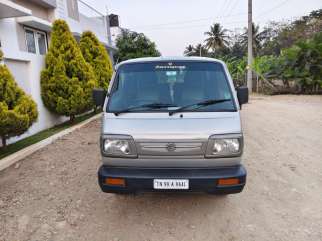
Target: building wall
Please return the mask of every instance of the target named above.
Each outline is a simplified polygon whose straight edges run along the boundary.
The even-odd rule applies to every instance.
[[[80,13],[80,21],[81,31],[87,31],[89,30],[95,33],[98,39],[102,42],[107,43],[108,40],[105,28],[105,21],[103,17],[101,17],[89,18]]]
[[[4,51],[4,56],[8,58],[25,59],[25,53],[20,51],[20,47],[19,47],[21,43],[19,43],[17,29],[17,24],[15,20],[11,18],[6,18],[8,19],[0,19],[0,38],[2,49],[3,53]]]
[[[19,86],[20,87],[27,93],[28,93],[30,96],[32,92],[31,87],[29,83],[29,62],[27,61],[21,61],[9,59],[5,59],[4,62],[10,70]]]
[[[37,133],[42,130],[47,129],[62,122],[67,120],[67,117],[63,117],[50,112],[48,110],[44,105],[41,99],[40,74],[42,69],[44,65],[45,58],[42,56],[30,54],[29,61],[22,61],[10,59],[5,59],[4,62],[10,70],[19,86],[28,94],[32,97],[33,100],[37,103],[37,107],[39,115],[37,122],[32,125],[24,134],[18,137],[9,138],[8,143],[12,143],[16,141],[24,138],[33,134]]]
[[[26,52],[26,48],[24,27],[16,22],[14,18],[10,18],[6,19],[0,19],[0,37],[3,53],[4,51],[4,63],[7,65],[19,86],[28,94],[30,95],[37,104],[39,115],[37,122],[33,124],[31,128],[21,136],[8,139],[8,143],[12,143],[16,141],[58,124],[67,119],[67,118],[59,116],[49,112],[44,106],[41,99],[40,82],[40,73],[44,66],[45,56]]]
[[[27,0],[11,0],[14,2],[22,6],[31,10],[32,10],[32,15],[45,20],[50,21],[50,16],[53,11],[52,9],[48,9],[44,7],[39,5],[34,2]]]
[[[70,1],[68,0],[57,0],[57,7],[55,13],[56,20],[57,19],[63,19],[67,22],[69,26],[71,31],[74,32],[81,33],[81,27],[79,21],[74,19],[68,15],[68,8],[67,1]]]
[[[25,35],[24,27],[20,24],[16,23],[16,29],[18,45],[20,51],[27,52],[26,40]]]
[[[79,21],[79,14],[78,1],[76,0],[66,0],[67,7],[67,11],[69,18],[71,18],[77,21]]]
[[[40,77],[41,71],[45,65],[45,56],[37,54],[28,53],[27,50],[24,26],[21,24],[17,23],[15,18],[7,18],[5,19],[0,19],[0,34],[1,48],[4,53],[4,62],[10,70],[19,86],[28,94],[30,95],[37,104],[39,115],[37,122],[33,124],[29,130],[21,136],[12,138],[8,140],[8,143],[12,143],[16,141],[58,124],[67,120],[67,117],[62,117],[48,111],[44,105],[41,98]],[[56,0],[57,5],[56,9],[51,8],[47,8],[41,5],[37,5],[37,1],[21,0],[11,0],[14,2],[31,10],[32,10],[33,16],[52,22],[56,19],[64,19],[69,24],[71,31],[75,34],[80,34],[85,30],[91,30],[97,35],[102,42],[108,43],[105,24],[103,18],[89,18],[79,13],[79,20],[74,17],[75,12],[72,14],[68,12],[68,7],[76,0]],[[47,41],[50,42],[50,33],[47,31]]]

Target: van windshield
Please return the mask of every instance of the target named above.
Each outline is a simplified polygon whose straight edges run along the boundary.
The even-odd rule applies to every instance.
[[[112,87],[107,109],[108,112],[121,112],[125,110],[128,112],[163,112],[171,110],[175,110],[192,104],[191,108],[185,108],[184,111],[201,111],[205,112],[224,111],[237,111],[234,103],[231,89],[229,85],[228,80],[222,65],[220,63],[204,62],[183,62],[176,61],[172,62],[158,62],[127,64],[123,65],[118,69],[116,79]],[[221,99],[229,100],[221,102],[197,107],[193,108],[194,104],[210,100],[223,100]]]

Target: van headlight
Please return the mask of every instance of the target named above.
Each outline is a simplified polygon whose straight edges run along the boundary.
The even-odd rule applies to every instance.
[[[230,134],[228,135],[214,135],[209,138],[205,156],[210,158],[219,157],[230,157],[241,156],[243,149],[243,138],[242,134]]]
[[[123,135],[103,135],[101,138],[101,149],[102,153],[104,156],[115,157],[119,157],[136,158],[137,156],[136,148],[134,142],[133,138],[131,136]]]

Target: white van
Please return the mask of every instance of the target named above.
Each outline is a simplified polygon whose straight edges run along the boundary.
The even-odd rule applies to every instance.
[[[158,192],[164,191],[205,192],[215,194],[223,194],[238,193],[243,190],[246,180],[246,170],[241,164],[243,149],[243,136],[239,111],[241,104],[248,102],[248,88],[235,88],[226,66],[223,62],[215,59],[194,57],[161,58],[145,58],[130,60],[118,64],[107,94],[105,90],[94,90],[93,97],[96,104],[103,106],[103,116],[100,143],[103,164],[98,171],[99,185],[104,192],[115,193]]]

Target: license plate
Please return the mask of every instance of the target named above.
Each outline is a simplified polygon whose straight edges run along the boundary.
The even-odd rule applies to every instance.
[[[189,189],[189,180],[187,179],[154,179],[154,189],[163,189],[180,190],[185,190]]]

